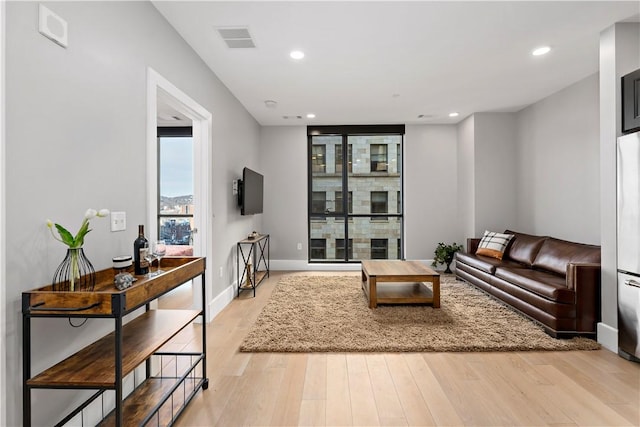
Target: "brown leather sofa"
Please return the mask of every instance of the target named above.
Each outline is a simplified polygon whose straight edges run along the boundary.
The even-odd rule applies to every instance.
[[[472,238],[467,240],[467,252],[457,252],[456,257],[456,277],[472,284],[508,304],[530,318],[540,323],[548,334],[555,337],[596,334],[596,324],[600,319],[600,247],[570,242],[544,236],[529,235],[507,230],[505,234],[514,234],[513,238],[505,250],[502,260],[474,254],[481,239]]]

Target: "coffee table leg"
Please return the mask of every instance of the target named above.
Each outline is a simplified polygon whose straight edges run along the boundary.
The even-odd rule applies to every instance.
[[[433,308],[440,308],[440,278],[441,277],[437,276],[432,278],[433,298]]]
[[[376,277],[374,276],[369,276],[369,297],[370,299],[369,308],[376,308],[377,306],[377,298],[376,281]]]

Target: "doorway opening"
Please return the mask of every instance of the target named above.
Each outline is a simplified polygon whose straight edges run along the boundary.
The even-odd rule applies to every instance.
[[[159,128],[163,127],[163,118],[168,114],[173,117],[182,118],[188,128],[190,123],[191,134],[190,141],[191,149],[190,153],[192,169],[190,174],[192,178],[192,198],[189,207],[189,232],[187,237],[175,235],[177,241],[181,239],[189,245],[171,245],[182,246],[194,256],[210,256],[213,251],[213,244],[211,220],[212,202],[210,197],[211,169],[211,141],[212,114],[150,67],[147,73],[148,80],[147,93],[147,203],[148,211],[147,220],[150,240],[162,238],[164,232],[170,233],[172,227],[165,227],[165,220],[160,213],[161,201],[161,150],[159,150]],[[205,299],[203,303],[201,292],[192,292],[192,303],[194,307],[205,306],[212,298],[210,272],[205,272]],[[210,321],[210,310],[207,310],[207,317],[206,321]],[[175,236],[170,234],[171,239]]]

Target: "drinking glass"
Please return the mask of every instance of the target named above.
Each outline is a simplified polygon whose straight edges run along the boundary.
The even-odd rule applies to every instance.
[[[152,251],[148,246],[148,244],[145,244],[145,253],[144,258],[148,263],[148,270],[147,277],[152,277],[156,275],[157,275],[157,273],[153,273],[152,270],[152,264],[155,257],[155,255]]]
[[[157,258],[158,262],[156,273],[156,276],[164,272],[160,269],[160,265],[161,259],[166,253],[166,244],[164,240],[159,240],[154,242],[152,248],[152,252],[153,256]]]

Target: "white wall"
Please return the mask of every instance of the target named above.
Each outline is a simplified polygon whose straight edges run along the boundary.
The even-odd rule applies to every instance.
[[[231,182],[240,176],[243,166],[258,168],[259,126],[227,89],[148,2],[47,2],[47,6],[69,23],[69,47],[63,50],[37,32],[38,4],[34,2],[8,2],[6,8],[6,157],[6,221],[8,225],[4,239],[8,248],[6,290],[6,335],[2,337],[7,356],[7,388],[12,393],[3,393],[2,407],[7,411],[6,425],[21,425],[21,292],[49,283],[53,272],[64,255],[66,249],[49,235],[44,220],[48,218],[76,230],[86,209],[90,207],[126,211],[128,228],[125,232],[109,233],[108,220],[92,220],[93,231],[86,238],[85,251],[98,270],[110,267],[111,256],[131,252],[137,226],[147,219],[145,158],[146,124],[146,70],[150,66],[213,114],[213,230],[216,252],[207,256],[207,269],[217,273],[220,266],[224,268],[224,278],[210,273],[211,296],[219,294],[232,283],[235,270],[235,242],[261,226],[261,216],[242,218],[231,193]],[[33,367],[34,373],[113,327],[112,321],[90,320],[83,328],[73,329],[64,321],[36,321],[33,336]],[[49,425],[57,421],[76,393],[48,391],[34,393],[34,425]]]
[[[458,212],[457,216],[459,224],[458,238],[465,246],[467,238],[476,236],[475,223],[475,170],[474,127],[474,116],[472,115],[458,124],[457,129],[457,168],[458,172],[457,199],[457,208]]]
[[[475,216],[474,221],[475,237],[480,237],[485,230],[501,232],[508,228],[513,229],[516,224],[516,184],[519,179],[516,158],[516,128],[515,115],[511,113],[475,113],[474,117],[475,189],[474,195],[475,209]]]
[[[278,261],[304,261],[306,266],[308,252],[307,209],[307,189],[308,185],[307,170],[307,130],[305,126],[294,126],[290,127],[279,126],[275,127],[262,127],[260,139],[260,167],[264,173],[264,199],[263,232],[270,234],[271,259],[275,261],[273,267],[278,268]],[[302,250],[297,249],[297,243],[302,243]]]
[[[621,90],[620,79],[623,75],[640,68],[640,23],[620,23],[605,29],[600,36],[600,68],[599,91],[600,104],[599,115],[600,130],[599,139],[600,169],[600,194],[601,218],[600,227],[602,247],[602,321],[598,326],[598,339],[606,348],[616,352],[618,347],[617,332],[617,279],[616,268],[617,264],[616,251],[617,242],[616,237],[616,138],[621,135]]]
[[[404,148],[404,198],[405,220],[405,255],[407,259],[429,260],[433,259],[435,248],[439,242],[450,243],[454,242],[461,243],[458,239],[457,207],[457,194],[458,190],[457,179],[458,173],[456,140],[457,136],[456,127],[452,125],[408,125],[405,130],[406,134]]]
[[[600,199],[599,144],[598,135],[599,129],[598,74],[594,74],[518,112],[517,117],[517,130],[519,178],[517,183],[518,229],[535,234],[548,235],[563,239],[585,243],[600,244]]]
[[[407,126],[404,148],[405,240],[405,256],[409,259],[431,259],[438,241],[455,241],[457,237],[457,225],[455,209],[457,196],[456,131],[454,126],[426,126]],[[265,174],[265,211],[263,220],[264,232],[271,234],[271,256],[273,268],[308,268],[307,189],[308,184],[307,167],[307,144],[306,127],[262,127],[260,148],[261,167]],[[297,250],[297,243],[302,243],[302,250]]]
[[[5,144],[5,39],[5,2],[0,2],[0,236],[5,236],[6,231],[5,222]],[[5,347],[6,323],[4,320],[6,313],[6,286],[0,287],[0,338],[0,380],[0,396],[6,396],[6,351]],[[6,256],[6,248],[5,239],[0,239],[0,283],[6,284],[6,268],[5,264]],[[6,425],[6,406],[0,402],[0,425]]]

